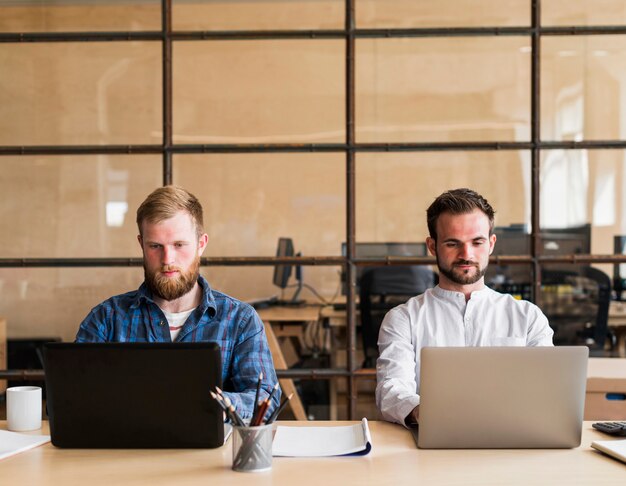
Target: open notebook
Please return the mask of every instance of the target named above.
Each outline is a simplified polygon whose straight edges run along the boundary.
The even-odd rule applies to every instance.
[[[367,420],[365,417],[360,423],[344,426],[288,426],[278,425],[275,435],[272,450],[273,456],[301,457],[325,457],[332,456],[365,455],[371,451],[371,437]]]
[[[604,441],[594,441],[591,443],[591,447],[625,463],[626,463],[626,440],[606,440]]]

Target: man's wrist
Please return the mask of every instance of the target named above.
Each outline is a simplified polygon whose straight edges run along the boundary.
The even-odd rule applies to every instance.
[[[407,427],[418,424],[419,412],[419,405],[418,405],[406,416],[404,422]]]

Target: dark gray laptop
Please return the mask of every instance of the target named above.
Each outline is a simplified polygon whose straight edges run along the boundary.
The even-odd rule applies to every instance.
[[[422,348],[421,353],[421,372],[419,426],[417,440],[419,448],[571,448],[580,446],[586,387],[588,347],[566,347],[488,347]]]
[[[212,448],[221,446],[224,442],[223,412],[208,393],[221,385],[221,362],[220,349],[216,343],[50,343],[44,347],[44,362],[48,412],[52,442],[55,446],[71,448]]]

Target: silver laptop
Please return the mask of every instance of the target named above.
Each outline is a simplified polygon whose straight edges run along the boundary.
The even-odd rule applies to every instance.
[[[421,349],[421,399],[417,440],[418,447],[438,449],[485,448],[571,448],[580,446],[586,386],[588,348],[583,346],[559,347],[429,347]]]

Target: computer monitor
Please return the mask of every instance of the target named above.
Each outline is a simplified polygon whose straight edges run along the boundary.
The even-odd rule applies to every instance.
[[[292,271],[293,264],[278,264],[274,266],[273,284],[284,290],[289,286],[289,281]],[[303,302],[297,299],[303,287],[302,274],[302,270],[300,265],[295,265],[295,275],[297,282],[297,289],[293,296],[290,300],[279,300],[273,303],[280,305],[297,305]],[[276,255],[278,257],[294,257],[294,246],[292,238],[282,237],[278,241]],[[301,253],[297,253],[295,256],[301,256]]]
[[[589,254],[591,246],[591,224],[585,224],[585,225],[561,228],[545,228],[541,230],[540,234],[542,242],[542,254],[549,255]]]
[[[360,259],[379,259],[389,257],[422,257],[427,256],[427,248],[425,242],[357,242],[355,245],[355,253],[354,257]],[[342,269],[341,278],[343,295],[347,295],[347,281],[345,271],[346,270]],[[356,279],[357,287],[356,292],[359,293],[359,283],[365,267],[357,267],[357,272]],[[341,248],[342,256],[347,256],[347,245],[344,241]]]
[[[589,254],[591,243],[591,226],[587,224],[579,226],[563,228],[542,228],[540,232],[542,255],[554,255]],[[530,299],[530,291],[532,279],[532,268],[530,264],[505,264],[497,265],[493,264],[488,267],[486,274],[486,282],[493,288],[499,291],[518,295],[525,299]],[[492,256],[509,255],[531,255],[531,242],[530,233],[526,224],[513,224],[506,227],[497,227],[493,229],[497,239]],[[576,265],[559,263],[545,265],[546,270],[551,271],[579,273],[583,265]]]
[[[274,268],[273,284],[282,289],[287,287],[292,271],[292,265],[288,264],[277,264]],[[294,256],[294,250],[292,238],[279,238],[276,253],[276,257],[290,257]]]

